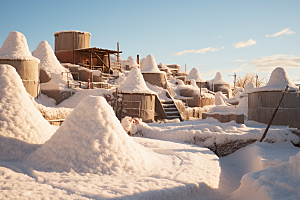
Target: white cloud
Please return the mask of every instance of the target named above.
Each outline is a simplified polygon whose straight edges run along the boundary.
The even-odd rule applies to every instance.
[[[220,51],[218,50],[224,49],[224,46],[218,49],[218,48],[207,47],[202,49],[196,50],[186,50],[179,52],[174,53],[171,55],[175,55],[179,56],[190,53],[200,53],[205,54],[205,53],[210,51],[211,52]]]
[[[232,45],[236,48],[238,48],[250,46],[256,44],[256,41],[252,39],[247,40],[249,41],[244,42],[240,42],[233,44]]]
[[[243,63],[245,64],[242,64],[239,68],[227,70],[224,72],[239,72],[243,70],[243,67],[244,69],[247,65],[248,67],[248,63]]]
[[[212,38],[221,38],[222,36],[221,34],[220,36],[214,37]]]
[[[239,59],[235,61],[231,61],[234,62],[247,62],[247,60],[243,60]]]
[[[256,66],[259,71],[268,71],[276,67],[293,68],[300,68],[300,57],[296,57],[293,55],[273,55],[271,56],[267,56],[257,59],[252,60],[250,63],[252,65]]]
[[[270,35],[266,35],[266,37],[276,37],[280,35],[284,35],[282,34],[288,35],[295,34],[295,32],[294,32],[289,29],[285,29],[281,31]]]

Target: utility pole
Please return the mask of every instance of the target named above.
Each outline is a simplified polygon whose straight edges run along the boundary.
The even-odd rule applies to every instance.
[[[256,87],[258,87],[258,77],[257,73],[255,77],[256,79]]]
[[[237,76],[235,72],[234,75],[228,75],[230,76],[234,76],[234,89],[236,92],[236,85],[235,87],[236,83],[236,76]]]
[[[119,42],[117,42],[117,53],[118,51],[117,56],[117,62],[119,62]]]

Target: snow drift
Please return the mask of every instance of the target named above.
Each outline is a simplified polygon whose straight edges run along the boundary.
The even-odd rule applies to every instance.
[[[194,79],[196,82],[206,82],[201,76],[197,68],[193,68],[190,72],[186,78],[188,80]]]
[[[132,140],[124,130],[115,115],[113,110],[103,97],[89,96],[82,100],[57,131],[43,146],[30,155],[27,159],[31,165],[39,169],[46,170],[54,170],[60,172],[73,170],[77,172],[90,173],[110,174],[131,173],[141,170],[147,170],[146,161],[142,155],[147,153],[142,154],[143,148]]]

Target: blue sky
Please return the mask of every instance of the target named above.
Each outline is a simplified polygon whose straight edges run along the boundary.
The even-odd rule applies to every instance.
[[[34,50],[40,41],[47,40],[54,50],[54,32],[64,30],[78,30],[91,32],[91,46],[116,50],[116,43],[120,41],[121,58],[126,59],[129,55],[135,58],[138,53],[142,59],[151,53],[155,58],[157,63],[171,64],[175,63],[181,65],[183,70],[186,62],[188,72],[194,67],[198,68],[202,77],[208,80],[213,78],[219,70],[227,81],[233,82],[233,77],[228,77],[235,72],[239,77],[248,72],[256,73],[261,77],[269,78],[271,71],[276,67],[280,66],[285,67],[291,79],[296,83],[300,83],[300,1],[296,0],[248,1],[188,1],[165,0],[157,1],[94,0],[88,1],[68,1],[64,0],[58,1],[1,1],[0,16],[0,46],[4,42],[10,31],[18,31],[23,33],[27,39],[30,50]]]

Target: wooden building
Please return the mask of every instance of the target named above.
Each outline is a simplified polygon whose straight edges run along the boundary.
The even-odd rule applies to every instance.
[[[80,65],[92,69],[98,69],[106,73],[108,73],[116,69],[120,70],[120,66],[111,66],[110,58],[110,54],[122,53],[121,51],[117,51],[92,47],[90,47],[90,40],[91,34],[87,32],[77,31],[62,31],[54,33],[55,39],[55,54],[58,60],[62,63],[70,63]]]

